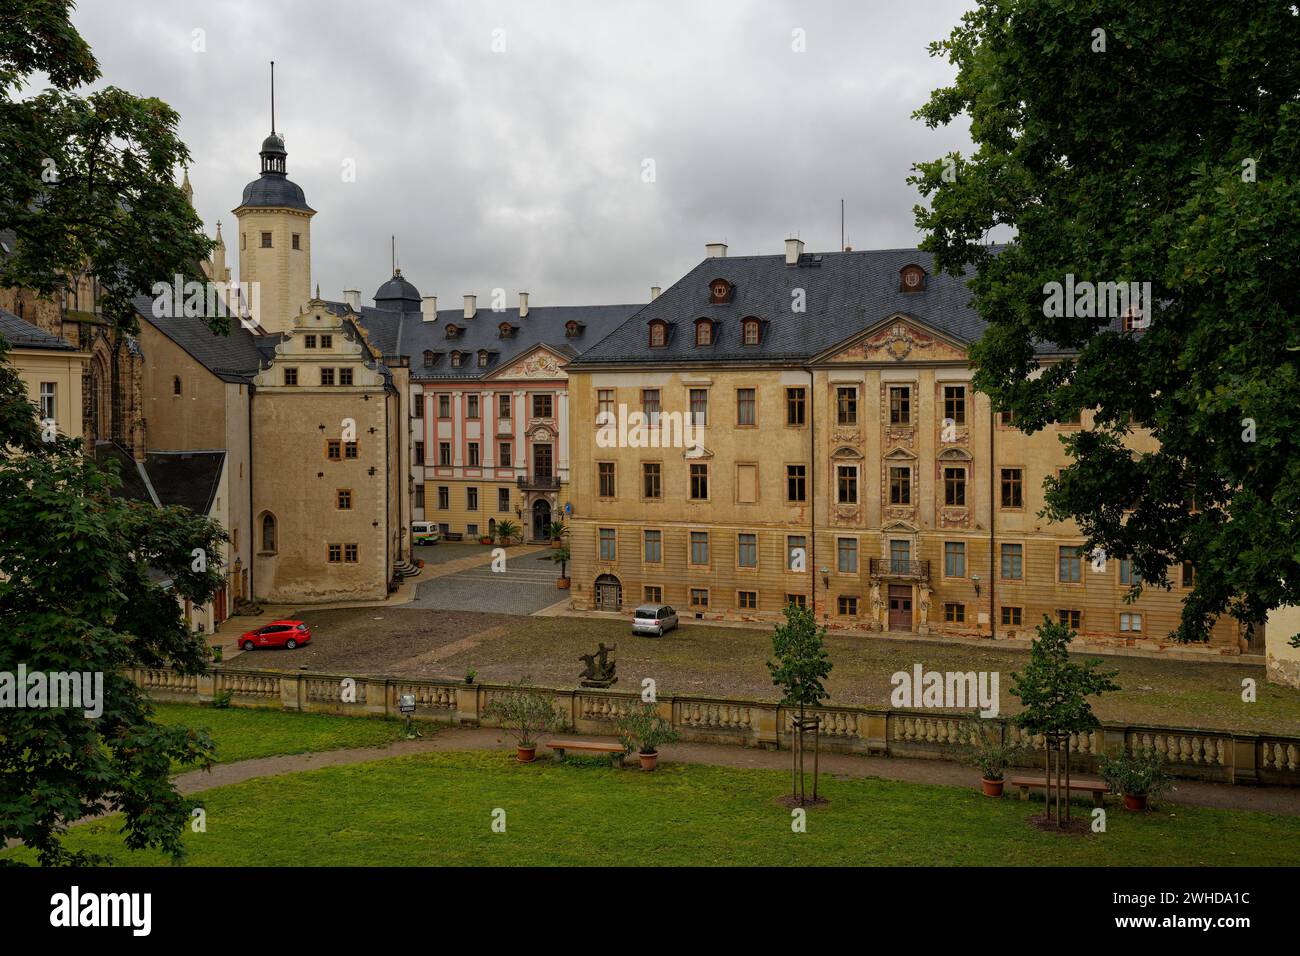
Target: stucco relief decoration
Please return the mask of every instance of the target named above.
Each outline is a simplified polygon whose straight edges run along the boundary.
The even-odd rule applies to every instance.
[[[511,371],[511,375],[529,378],[556,378],[560,373],[559,365],[553,356],[543,352],[530,357],[516,364]]]
[[[948,528],[963,528],[969,526],[969,511],[964,509],[953,509],[943,508],[940,513],[940,521],[941,527]]]

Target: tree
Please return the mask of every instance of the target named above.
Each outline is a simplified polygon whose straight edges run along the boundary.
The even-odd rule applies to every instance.
[[[810,801],[806,798],[804,772],[805,730],[819,731],[819,718],[806,718],[805,707],[819,707],[827,696],[823,682],[829,675],[833,666],[826,651],[824,643],[826,627],[818,627],[812,610],[791,603],[784,610],[785,622],[776,626],[773,633],[773,653],[777,660],[766,662],[774,684],[782,689],[781,706],[799,709],[794,724],[796,745],[792,754],[792,800],[801,805],[818,802],[817,783],[819,748],[819,732],[814,733],[813,793]]]
[[[1047,518],[1077,521],[1091,549],[1130,558],[1146,586],[1170,587],[1169,569],[1190,561],[1196,575],[1174,638],[1203,641],[1217,617],[1227,612],[1247,626],[1262,621],[1270,608],[1300,600],[1300,434],[1300,398],[1295,352],[1300,349],[1300,177],[1300,48],[1295,11],[1288,4],[1222,5],[1153,0],[983,0],[932,52],[957,66],[954,85],[936,90],[915,115],[932,127],[968,115],[976,152],[917,164],[910,180],[930,202],[915,212],[937,267],[955,275],[972,266],[973,305],[989,326],[971,352],[977,386],[1029,433],[1092,408],[1094,424],[1064,439],[1073,463],[1046,484]],[[1071,275],[1077,283],[1150,282],[1151,299],[1129,333],[1111,308],[1096,316],[1083,289],[1072,308],[1054,310],[1048,292]],[[1000,251],[983,243],[995,227],[1014,227],[1016,239]],[[1141,430],[1159,441],[1157,450],[1136,450],[1127,439]]]
[[[1089,732],[1099,725],[1087,697],[1121,689],[1111,680],[1118,672],[1098,672],[1101,660],[1091,659],[1079,664],[1069,661],[1069,645],[1074,634],[1063,624],[1045,617],[1031,646],[1029,662],[1023,672],[1013,673],[1010,694],[1021,701],[1024,709],[1013,717],[1015,725],[1030,735],[1043,735],[1045,739],[1045,777],[1047,817],[1052,817],[1052,757],[1055,753],[1056,818],[1059,827],[1069,818],[1070,735]],[[1064,756],[1064,778],[1062,787],[1062,752]],[[1061,815],[1064,792],[1064,821]]]
[[[93,812],[122,811],[124,842],[130,848],[154,847],[179,856],[182,830],[196,802],[182,798],[168,779],[173,763],[204,766],[213,749],[205,734],[153,724],[148,700],[124,673],[127,668],[171,665],[184,674],[202,672],[208,657],[203,641],[184,625],[177,597],[207,604],[222,584],[218,547],[226,536],[213,522],[179,508],[155,508],[114,498],[115,472],[100,470],[71,437],[44,442],[34,408],[0,341],[0,621],[0,675],[84,672],[103,675],[103,712],[96,718],[69,707],[0,707],[0,839],[21,838],[45,865],[91,862],[62,848],[60,836],[68,823]],[[0,286],[19,285],[56,296],[72,276],[89,276],[101,290],[101,310],[119,338],[138,325],[129,299],[176,275],[201,279],[198,263],[210,250],[199,221],[173,177],[189,155],[175,134],[177,115],[163,103],[109,88],[82,98],[74,89],[99,77],[95,58],[69,21],[67,0],[20,0],[0,13],[0,227],[17,233],[15,249],[0,261]],[[43,72],[52,88],[22,100],[14,96]],[[172,581],[172,591],[155,582],[159,575]],[[207,320],[218,331],[224,319]]]

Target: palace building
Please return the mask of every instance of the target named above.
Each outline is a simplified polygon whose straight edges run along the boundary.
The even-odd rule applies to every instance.
[[[572,604],[579,609],[624,610],[643,602],[665,602],[692,618],[774,620],[790,602],[806,605],[836,627],[958,635],[1023,636],[1048,615],[1095,639],[1128,645],[1162,640],[1175,623],[1194,569],[1175,568],[1173,592],[1148,588],[1134,604],[1124,603],[1134,573],[1125,560],[1096,561],[1082,552],[1078,528],[1043,520],[1043,479],[1069,463],[1058,436],[1090,425],[1088,417],[1026,436],[972,387],[968,349],[984,330],[963,280],[933,273],[930,255],[914,249],[807,253],[798,239],[789,239],[784,254],[728,257],[723,244],[709,244],[706,259],[568,367],[573,461],[571,548]],[[598,422],[636,413],[655,430],[676,413],[700,429],[696,441],[602,441]],[[1214,629],[1213,643],[1228,652],[1243,649],[1236,622],[1224,619]]]

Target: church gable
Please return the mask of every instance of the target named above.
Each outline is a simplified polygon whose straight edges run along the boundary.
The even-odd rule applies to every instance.
[[[568,360],[545,345],[538,345],[490,376],[494,381],[507,380],[567,380],[567,375],[563,369]]]
[[[967,351],[960,343],[928,329],[923,323],[900,315],[860,334],[822,357],[822,361],[831,364],[930,362],[966,362]]]

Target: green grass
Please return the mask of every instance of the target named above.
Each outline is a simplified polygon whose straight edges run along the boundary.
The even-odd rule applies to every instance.
[[[910,784],[874,779],[823,779],[822,789],[831,806],[808,810],[806,833],[791,832],[791,811],[775,802],[788,788],[788,773],[667,763],[653,774],[595,766],[515,763],[512,753],[498,752],[433,753],[265,778],[206,792],[207,832],[185,834],[190,865],[783,865],[1294,865],[1300,857],[1300,817],[1166,805],[1156,812],[1137,814],[1109,805],[1106,834],[1061,835],[1036,831],[1026,819],[1042,811],[1042,802],[983,798],[976,789]],[[119,865],[162,865],[159,853],[125,851],[121,845],[116,818],[75,826],[66,840],[71,848],[112,854]],[[506,833],[492,832],[492,813],[498,807],[506,812]],[[1088,818],[1091,809],[1078,805],[1077,815]]]
[[[189,705],[161,703],[155,705],[158,723],[170,725],[179,724],[207,731],[217,745],[215,763],[225,763],[270,756],[299,754],[344,748],[382,746],[401,738],[402,723],[394,720],[337,717],[333,715],[236,708],[222,709]]]

